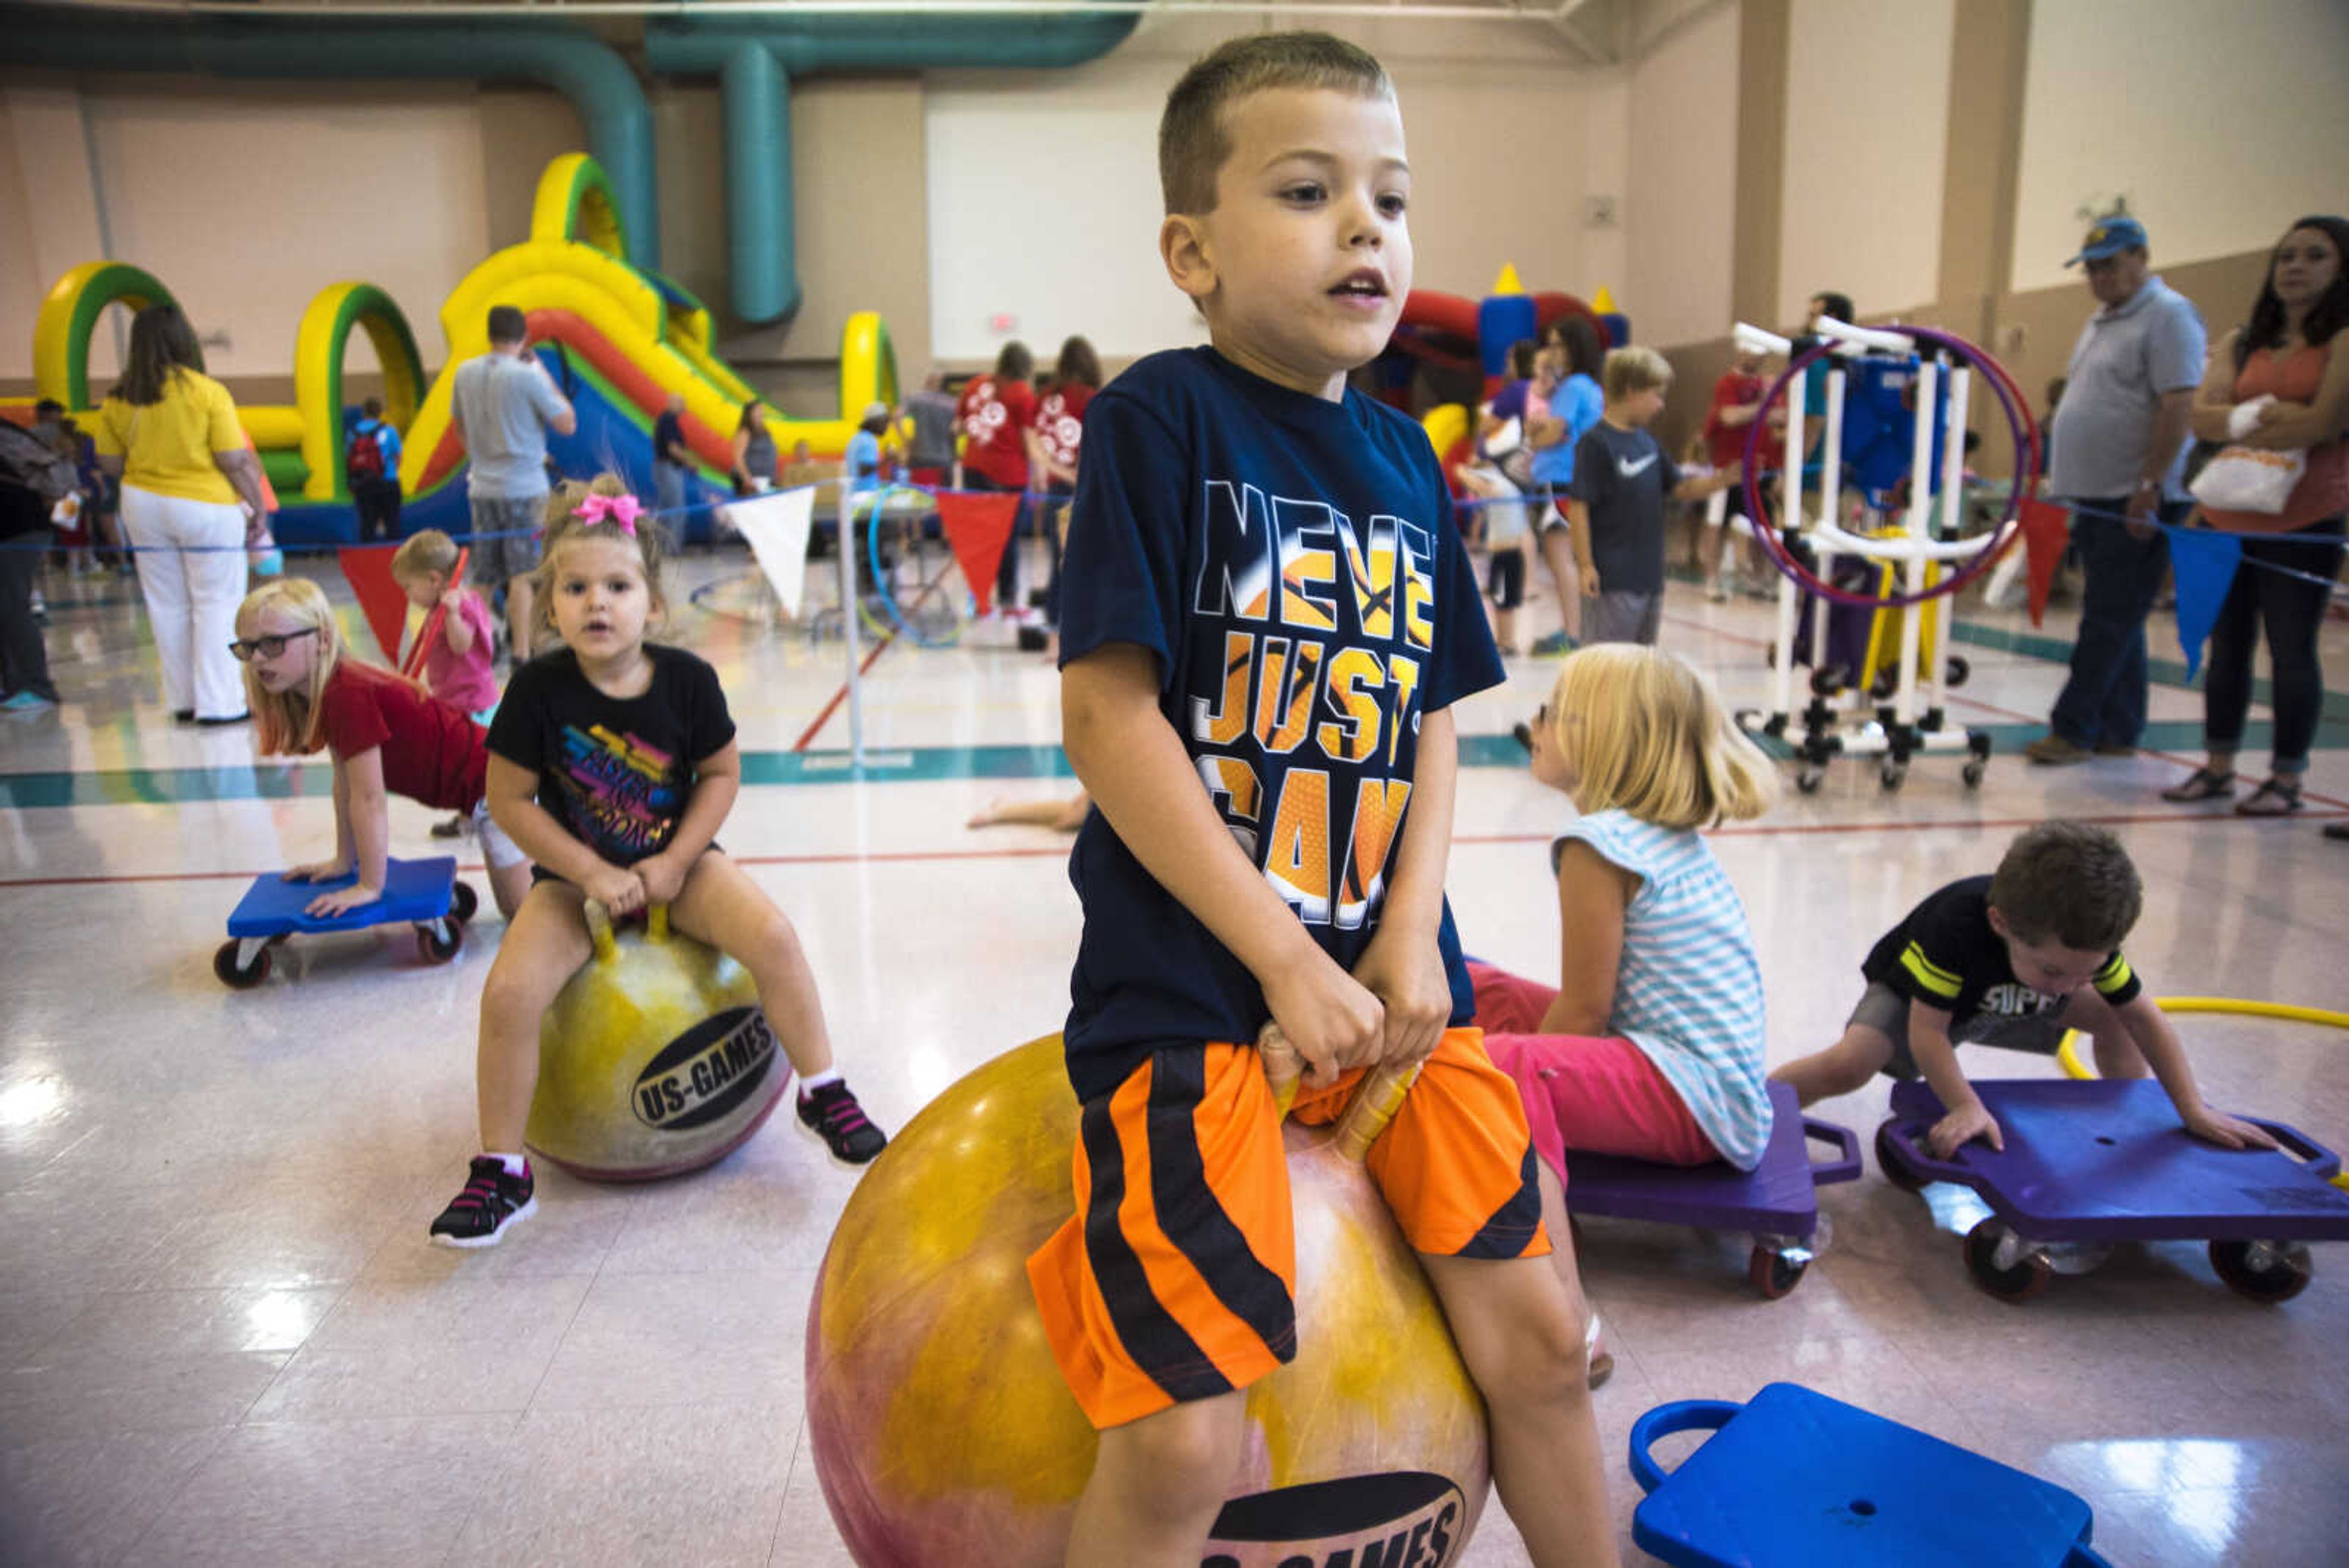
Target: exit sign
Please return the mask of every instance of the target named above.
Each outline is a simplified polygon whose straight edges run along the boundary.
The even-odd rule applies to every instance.
[[[989,329],[995,333],[1009,334],[1017,328],[1017,316],[1010,312],[996,312],[988,317]]]

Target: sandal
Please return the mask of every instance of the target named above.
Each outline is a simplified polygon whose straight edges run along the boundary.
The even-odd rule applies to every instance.
[[[2219,773],[2206,766],[2199,767],[2186,781],[2161,792],[2161,799],[2176,803],[2192,803],[2213,799],[2230,798],[2234,792],[2235,774],[2232,771]]]
[[[2269,817],[2288,815],[2303,808],[2302,785],[2297,781],[2288,782],[2280,776],[2271,776],[2251,795],[2233,807],[2235,815],[2250,817]]]

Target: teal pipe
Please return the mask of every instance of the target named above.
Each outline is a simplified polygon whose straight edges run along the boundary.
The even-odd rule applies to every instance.
[[[730,292],[737,316],[758,324],[783,318],[796,309],[802,296],[795,265],[795,210],[790,199],[744,201],[743,192],[771,191],[779,170],[787,192],[792,170],[790,79],[771,50],[757,43],[743,40],[729,49],[720,67],[724,131],[724,166],[729,202]]]
[[[351,25],[306,18],[282,22],[202,20],[49,11],[16,12],[6,23],[0,57],[12,65],[96,73],[123,71],[208,75],[232,78],[523,79],[552,88],[572,102],[586,126],[589,147],[612,183],[627,236],[629,260],[648,270],[659,265],[659,235],[651,118],[641,86],[620,55],[593,36],[564,24]]]
[[[790,83],[795,78],[833,73],[898,71],[952,67],[1064,68],[1099,58],[1130,35],[1140,19],[1135,13],[1085,13],[1063,16],[820,16],[767,21],[685,18],[650,23],[645,41],[648,64],[659,75],[718,75],[723,92],[731,306],[749,323],[774,322],[796,308],[802,296],[796,272],[793,182],[790,133]]]

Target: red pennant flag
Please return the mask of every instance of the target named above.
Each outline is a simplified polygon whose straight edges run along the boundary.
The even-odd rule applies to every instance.
[[[989,611],[996,576],[1022,498],[1015,493],[961,493],[942,492],[936,496],[943,530],[975,598],[978,614],[984,615]]]
[[[2029,572],[2029,611],[2033,628],[2041,625],[2053,584],[2070,540],[2070,513],[2059,504],[2033,498],[2023,503],[2020,517]]]
[[[398,667],[409,605],[404,592],[391,576],[392,550],[379,546],[347,546],[337,549],[338,563],[383,652],[383,662]]]

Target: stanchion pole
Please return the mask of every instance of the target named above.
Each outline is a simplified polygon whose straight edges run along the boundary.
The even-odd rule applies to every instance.
[[[836,550],[840,579],[841,612],[846,663],[851,764],[860,771],[864,764],[862,721],[860,657],[854,560],[854,494],[845,471],[839,485]]]

